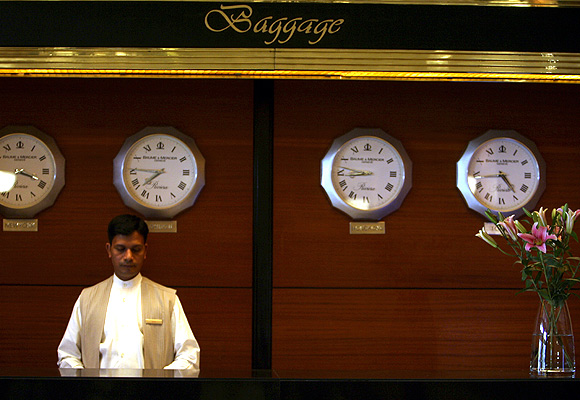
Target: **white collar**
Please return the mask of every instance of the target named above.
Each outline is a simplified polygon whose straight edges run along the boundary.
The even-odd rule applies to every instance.
[[[113,277],[113,287],[115,287],[123,289],[129,289],[137,287],[141,284],[142,279],[142,275],[140,273],[130,280],[124,281],[119,278],[114,274]]]

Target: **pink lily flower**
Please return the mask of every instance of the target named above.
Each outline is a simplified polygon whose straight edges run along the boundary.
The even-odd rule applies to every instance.
[[[548,235],[548,227],[540,226],[539,228],[537,222],[532,225],[532,234],[524,233],[518,233],[518,236],[522,239],[527,242],[525,248],[526,251],[530,251],[534,247],[543,253],[546,253],[546,243],[548,239],[556,240],[557,238],[555,234]]]
[[[514,219],[514,215],[512,215],[499,222],[499,223],[505,230],[513,241],[517,240],[517,236],[518,230],[515,223]]]

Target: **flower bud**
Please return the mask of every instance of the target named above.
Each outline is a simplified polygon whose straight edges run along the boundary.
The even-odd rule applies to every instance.
[[[475,236],[480,238],[490,245],[495,248],[499,247],[498,246],[494,239],[488,234],[486,233],[484,229],[480,229],[478,233]]]

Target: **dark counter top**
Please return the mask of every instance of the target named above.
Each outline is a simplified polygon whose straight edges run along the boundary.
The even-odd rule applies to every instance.
[[[541,377],[533,376],[526,370],[456,371],[283,371],[276,370],[214,371],[130,370],[81,370],[35,369],[24,368],[20,369],[0,369],[0,393],[7,399],[17,398],[54,399],[64,396],[68,399],[115,399],[136,398],[149,399],[164,398],[257,400],[262,399],[284,400],[307,399],[413,399],[511,399],[518,398],[535,399],[556,398],[566,395],[576,388],[579,381],[575,376],[559,376]]]

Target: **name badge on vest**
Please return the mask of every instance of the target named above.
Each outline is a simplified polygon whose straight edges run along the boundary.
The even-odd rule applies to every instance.
[[[152,319],[148,318],[145,320],[146,324],[153,325],[162,325],[163,323],[162,319]]]

